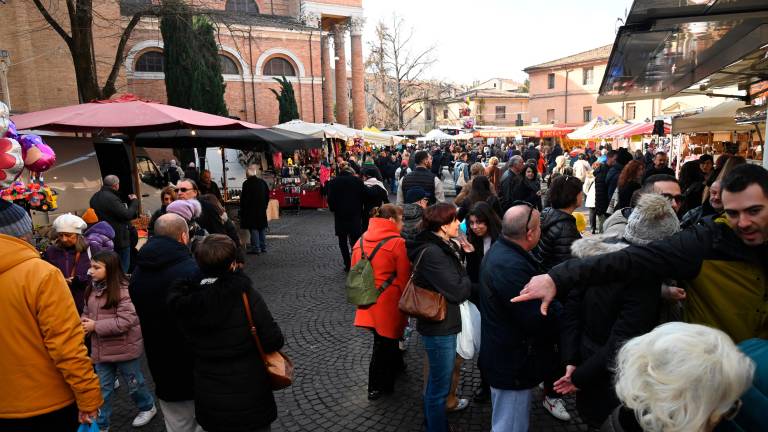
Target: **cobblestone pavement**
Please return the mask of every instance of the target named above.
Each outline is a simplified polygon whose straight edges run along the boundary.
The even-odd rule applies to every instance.
[[[336,239],[333,235],[332,214],[323,211],[304,210],[297,216],[282,216],[281,220],[272,222],[268,239],[269,253],[261,256],[248,256],[247,271],[264,297],[286,337],[285,351],[294,361],[296,368],[295,385],[276,393],[279,414],[272,426],[272,431],[422,431],[423,425],[421,397],[423,348],[416,332],[408,343],[406,357],[408,369],[396,382],[395,393],[372,403],[367,400],[367,378],[372,339],[369,332],[353,327],[354,308],[346,303],[343,290],[344,276]],[[542,395],[536,389],[531,418],[531,431],[587,431],[578,421],[564,422],[554,419],[541,406]],[[490,404],[479,404],[472,402],[467,410],[449,415],[449,420],[465,431],[490,431]],[[117,392],[111,432],[135,430],[130,425],[136,410],[122,387]],[[461,396],[470,397],[479,383],[479,373],[473,362],[464,362],[460,390]],[[165,431],[160,413],[142,432]],[[573,400],[567,403],[570,412],[575,415]]]

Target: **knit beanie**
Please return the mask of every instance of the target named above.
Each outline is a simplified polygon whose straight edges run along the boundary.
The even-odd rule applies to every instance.
[[[180,200],[174,201],[167,206],[166,211],[168,213],[173,213],[178,215],[185,219],[188,222],[200,216],[202,210],[199,201],[193,199],[191,200]]]
[[[0,199],[0,234],[3,234],[14,237],[21,237],[32,232],[32,222],[30,217],[26,211],[21,207],[4,199]]]
[[[81,235],[87,227],[86,222],[78,216],[71,214],[63,214],[55,219],[53,223],[53,228],[56,233],[69,233]]]
[[[648,193],[642,195],[629,217],[623,236],[626,241],[636,245],[645,245],[653,241],[667,238],[680,230],[680,224],[676,214],[667,198],[655,193]]]
[[[88,208],[84,213],[81,218],[89,225],[93,225],[99,221],[98,217],[95,212],[92,208]]]

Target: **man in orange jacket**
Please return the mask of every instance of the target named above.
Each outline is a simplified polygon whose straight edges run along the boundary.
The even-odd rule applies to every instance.
[[[32,224],[29,216],[23,208],[0,199],[0,316],[3,320],[0,329],[0,431],[75,431],[80,423],[90,423],[103,403],[98,378],[94,372],[84,344],[84,335],[76,307],[63,275],[57,268],[42,260],[39,254],[31,244]]]

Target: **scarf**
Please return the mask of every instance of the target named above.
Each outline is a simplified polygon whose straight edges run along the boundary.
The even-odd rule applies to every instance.
[[[382,182],[377,179],[378,178],[372,177],[364,181],[364,184],[369,187],[375,186],[379,186],[382,189],[386,191],[386,189]]]

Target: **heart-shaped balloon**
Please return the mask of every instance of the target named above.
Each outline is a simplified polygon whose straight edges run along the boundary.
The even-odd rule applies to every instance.
[[[5,188],[11,185],[16,176],[20,173],[24,166],[21,147],[19,143],[14,139],[8,138],[0,138],[0,187]]]
[[[23,154],[24,166],[32,172],[40,173],[48,170],[55,164],[56,156],[53,150],[43,142],[41,137],[33,134],[21,136],[20,140]]]

